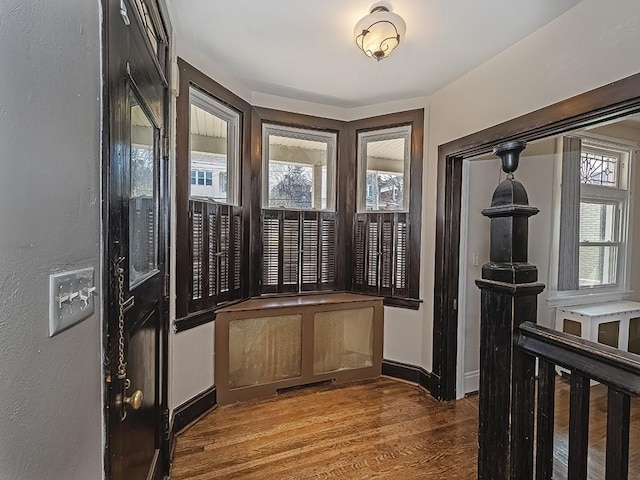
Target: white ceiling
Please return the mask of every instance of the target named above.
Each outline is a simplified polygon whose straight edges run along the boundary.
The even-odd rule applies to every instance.
[[[218,71],[251,91],[346,108],[430,95],[507,48],[576,5],[582,0],[395,0],[391,2],[373,2],[369,0],[168,0],[172,23],[176,31],[179,56],[203,58]],[[366,57],[355,46],[353,31],[355,24],[376,4],[384,4],[405,19],[407,26],[406,37],[390,57],[379,62]],[[206,70],[205,65],[194,65]]]

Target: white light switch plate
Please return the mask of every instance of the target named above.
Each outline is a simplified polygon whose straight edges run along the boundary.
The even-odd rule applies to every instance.
[[[50,295],[49,336],[51,337],[91,316],[95,310],[95,296],[94,267],[55,274],[50,275]]]

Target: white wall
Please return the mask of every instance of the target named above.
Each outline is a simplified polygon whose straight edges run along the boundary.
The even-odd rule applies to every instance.
[[[102,459],[101,330],[99,313],[51,339],[48,335],[48,294],[50,273],[87,266],[96,267],[96,282],[100,280],[100,85],[100,5],[98,1],[67,0],[61,3],[27,0],[2,0],[0,6],[0,278],[0,480],[82,480],[102,478]]]
[[[640,7],[637,0],[584,0],[583,2],[508,49],[431,96],[429,146],[426,168],[433,173],[427,177],[424,187],[427,233],[422,242],[424,269],[426,273],[425,291],[432,292],[435,261],[436,179],[437,147],[442,144],[631,75],[640,71],[640,58],[637,54],[637,47],[640,43]],[[425,298],[424,312],[423,365],[430,370],[432,365],[433,295]]]
[[[172,342],[171,369],[172,374],[170,383],[171,399],[171,408],[177,407],[214,385],[214,323],[208,323],[201,326],[175,334],[170,337]]]

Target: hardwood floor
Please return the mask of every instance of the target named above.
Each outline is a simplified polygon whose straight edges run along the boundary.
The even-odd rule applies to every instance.
[[[171,475],[172,480],[191,479],[382,479],[386,478],[401,479],[446,478],[471,479],[476,477],[477,403],[475,399],[465,399],[457,402],[439,403],[418,387],[383,377],[377,380],[360,382],[342,387],[318,387],[286,393],[271,399],[221,407],[207,415],[178,438]]]
[[[354,383],[347,386],[321,386],[284,393],[274,398],[217,408],[181,434],[177,439],[171,475],[171,480],[254,479],[475,479],[477,455],[477,396],[454,402],[439,403],[418,387],[388,378]],[[592,388],[591,397],[589,479],[604,479],[604,456],[606,429],[606,389],[599,385]],[[566,480],[568,407],[568,385],[564,379],[557,380],[554,479]],[[632,402],[630,460],[630,479],[640,479],[640,403],[637,399]]]

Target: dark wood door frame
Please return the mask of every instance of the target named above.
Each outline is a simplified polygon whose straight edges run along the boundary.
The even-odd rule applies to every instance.
[[[447,143],[438,147],[436,240],[435,267],[433,349],[432,365],[433,385],[432,395],[441,400],[451,400],[456,398],[456,384],[458,309],[459,257],[461,198],[462,188],[462,161],[466,158],[489,153],[497,143],[516,139],[531,141],[559,134],[625,116],[640,111],[640,73],[618,81]]]

